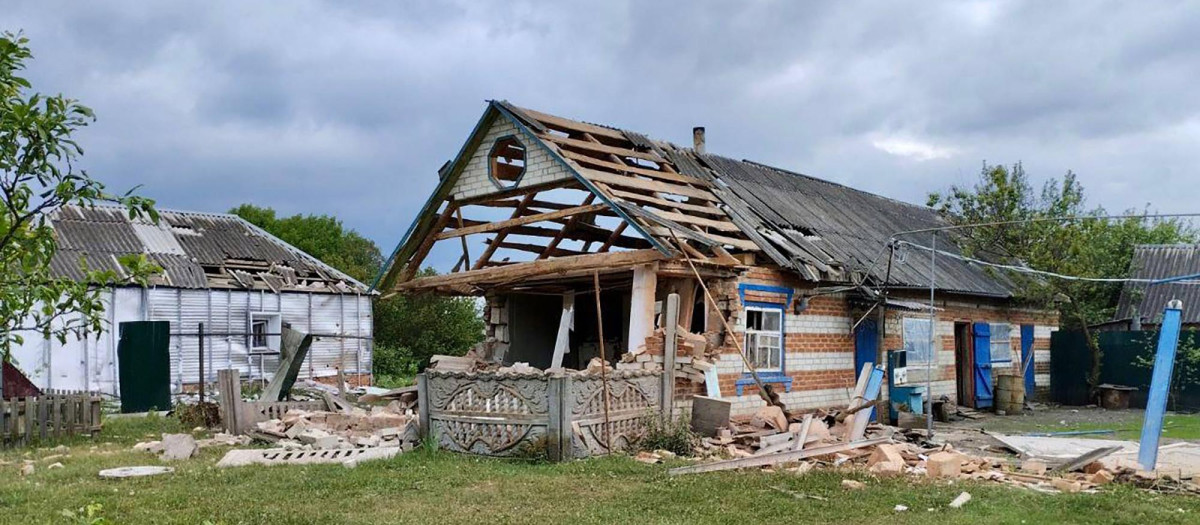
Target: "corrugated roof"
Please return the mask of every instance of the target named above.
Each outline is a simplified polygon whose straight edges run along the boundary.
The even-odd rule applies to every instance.
[[[775,262],[795,268],[799,263],[812,262],[841,268],[850,272],[865,273],[881,284],[887,272],[887,241],[897,232],[939,227],[948,225],[934,210],[873,194],[809,176],[747,161],[739,161],[715,155],[702,155],[701,159],[714,171],[726,190],[717,192],[729,207],[736,208],[754,229],[777,245],[773,251],[783,254],[789,260]],[[935,265],[935,285],[940,290],[1003,297],[1012,295],[1008,282],[977,265],[942,256]],[[915,251],[893,260],[888,286],[927,287],[929,283],[928,258],[925,251]],[[938,236],[938,249],[957,252],[956,245],[947,233]],[[906,239],[917,244],[928,246],[931,237],[927,234]]]
[[[1170,283],[1151,285],[1144,283],[1126,283],[1122,290],[1114,320],[1132,319],[1135,315],[1150,323],[1159,317],[1170,300],[1179,299],[1183,304],[1182,317],[1184,323],[1200,323],[1200,285],[1187,283]],[[1200,273],[1200,245],[1140,245],[1135,248],[1128,277],[1136,279],[1160,279]]]
[[[59,246],[51,264],[52,274],[81,281],[86,278],[82,265],[92,270],[112,270],[124,275],[117,258],[130,254],[144,254],[165,270],[153,279],[154,285],[185,288],[222,288],[307,291],[334,293],[367,293],[368,287],[235,215],[161,210],[158,225],[144,219],[130,220],[125,209],[105,206],[89,207],[70,206],[58,210],[50,216]]]

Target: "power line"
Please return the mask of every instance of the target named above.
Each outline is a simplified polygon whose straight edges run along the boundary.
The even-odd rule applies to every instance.
[[[1076,276],[1041,270],[1028,267],[989,262],[979,259],[902,240],[895,240],[896,245],[907,245],[919,249],[928,251],[932,250],[938,254],[971,263],[998,268],[1019,273],[1023,273],[1074,281],[1098,282],[1103,283],[1129,283],[1158,284],[1168,283],[1185,284],[1200,284],[1200,274],[1188,274],[1159,279],[1137,278],[1104,278]]]

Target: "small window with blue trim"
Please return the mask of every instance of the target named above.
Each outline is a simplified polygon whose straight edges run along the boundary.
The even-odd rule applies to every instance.
[[[752,364],[756,370],[764,372],[777,371],[782,371],[783,347],[783,309],[749,306],[745,308],[746,321],[745,342],[744,347],[747,359]]]

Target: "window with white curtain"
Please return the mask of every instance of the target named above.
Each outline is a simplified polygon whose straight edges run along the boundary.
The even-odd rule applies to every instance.
[[[783,309],[778,309],[746,306],[745,310],[746,316],[745,352],[748,361],[759,371],[782,371],[783,347]]]
[[[903,347],[907,354],[908,363],[916,362],[925,363],[929,362],[930,356],[930,318],[903,318]]]
[[[992,362],[1012,362],[1012,348],[1011,325],[1007,323],[990,323],[990,344],[991,358]]]

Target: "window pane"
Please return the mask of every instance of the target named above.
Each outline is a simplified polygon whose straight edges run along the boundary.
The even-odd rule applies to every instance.
[[[1012,357],[1011,324],[1003,323],[990,324],[991,334],[990,344],[991,352],[991,358],[993,362],[1000,361],[1011,361]]]
[[[748,330],[761,330],[763,322],[762,316],[763,312],[756,310],[746,310],[746,326]]]
[[[905,318],[903,321],[903,347],[908,352],[907,357],[909,361],[928,362],[930,355],[930,347],[929,343],[930,331],[930,323],[929,319],[912,318]]]
[[[769,330],[776,331],[780,330],[782,311],[766,311],[762,312],[763,326],[762,330]]]

